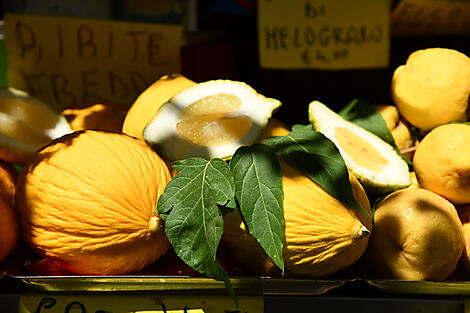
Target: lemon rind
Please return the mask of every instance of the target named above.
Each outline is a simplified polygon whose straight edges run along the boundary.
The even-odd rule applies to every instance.
[[[315,129],[323,134],[335,144],[344,160],[347,166],[365,187],[380,193],[388,192],[409,186],[411,182],[408,166],[404,160],[400,157],[393,147],[376,135],[353,123],[344,119],[321,102],[317,101],[312,101],[309,105],[309,119]],[[340,125],[349,129],[372,144],[389,163],[383,167],[381,171],[373,171],[358,164],[342,149],[335,137],[334,131],[335,127]]]
[[[250,86],[242,82],[227,80],[212,80],[214,81],[203,82],[184,90],[173,97],[161,107],[158,113],[153,120],[148,123],[144,129],[143,136],[147,143],[158,151],[164,156],[170,160],[176,160],[191,157],[200,157],[208,159],[219,157],[225,159],[230,158],[240,146],[249,145],[259,140],[269,119],[274,111],[281,105],[280,101],[272,98],[268,98],[258,93]],[[254,123],[248,133],[238,140],[224,145],[207,147],[195,144],[189,140],[177,135],[176,126],[178,122],[178,117],[180,112],[189,105],[202,98],[215,94],[216,93],[222,93],[234,95],[241,100],[241,107],[226,116],[247,116],[251,118]]]

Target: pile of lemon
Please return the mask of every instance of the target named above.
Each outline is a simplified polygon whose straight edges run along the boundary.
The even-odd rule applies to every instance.
[[[21,91],[10,88],[0,89],[0,157],[11,170],[13,165],[25,167],[19,178],[17,196],[5,202],[0,193],[0,209],[8,213],[0,216],[0,225],[13,225],[9,234],[0,233],[0,259],[4,259],[13,249],[19,235],[19,226],[25,231],[26,241],[59,260],[69,260],[65,265],[73,271],[99,262],[100,258],[120,260],[105,274],[116,274],[136,271],[153,262],[168,249],[169,244],[162,233],[161,220],[154,216],[148,219],[140,218],[154,212],[157,198],[171,177],[163,161],[168,165],[171,161],[192,157],[228,159],[239,147],[259,142],[273,114],[281,104],[278,100],[263,96],[245,83],[226,80],[219,80],[197,83],[180,75],[168,75],[162,77],[144,91],[129,108],[113,103],[89,103],[55,112],[47,105]],[[377,203],[369,243],[361,260],[371,277],[413,280],[445,280],[460,266],[470,274],[470,125],[466,125],[470,90],[470,58],[454,49],[431,48],[413,52],[405,64],[397,68],[391,82],[392,105],[376,105],[400,150],[413,161],[412,171],[394,154],[393,149],[370,133],[345,123],[321,103],[313,101],[310,106],[310,118],[316,129],[332,139],[342,154],[349,169],[366,188],[379,187],[384,196]],[[35,240],[45,243],[51,242],[57,231],[48,234],[49,217],[33,216],[30,209],[52,204],[56,216],[71,214],[69,208],[54,202],[62,194],[64,202],[71,197],[77,197],[86,202],[92,199],[85,186],[91,182],[99,185],[103,208],[112,212],[123,207],[133,211],[140,200],[138,192],[146,193],[148,184],[155,184],[156,176],[165,178],[160,181],[154,198],[149,197],[144,212],[135,211],[124,220],[127,230],[111,231],[103,219],[90,222],[89,215],[71,217],[75,232],[63,231],[63,243],[37,245]],[[93,245],[82,246],[77,235],[91,224],[98,235]],[[120,195],[119,180],[132,180],[136,190],[129,190],[127,199]],[[67,186],[67,175],[80,176],[80,170],[88,171],[76,187]],[[57,175],[57,185],[35,177],[40,172]],[[111,158],[123,158],[130,167],[116,171]],[[136,247],[144,247],[156,247],[152,253],[142,254],[130,253]],[[71,146],[79,146],[86,151],[77,158]],[[101,146],[89,138],[95,137],[108,143]],[[18,206],[20,224],[11,212]],[[63,190],[53,195],[46,195],[51,188]],[[105,242],[115,242],[120,248],[107,247]],[[390,176],[397,176],[396,182],[386,183]],[[98,268],[92,274],[103,273],[104,269]],[[151,161],[158,166],[143,165]],[[77,187],[70,193],[62,191]]]
[[[417,130],[418,135],[409,142],[412,149],[408,149],[413,162],[413,183],[411,187],[394,192],[378,204],[374,220],[374,231],[365,257],[374,272],[382,277],[417,280],[442,280],[447,278],[457,269],[464,273],[469,271],[470,234],[468,221],[470,198],[470,125],[466,124],[470,89],[470,59],[464,54],[452,49],[430,48],[413,52],[405,64],[398,67],[394,73],[391,85],[391,95],[400,116],[408,127]]]

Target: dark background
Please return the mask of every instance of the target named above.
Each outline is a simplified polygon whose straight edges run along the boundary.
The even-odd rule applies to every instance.
[[[210,30],[225,29],[233,40],[234,62],[234,78],[246,82],[262,94],[282,100],[283,105],[275,115],[282,120],[290,124],[297,123],[308,123],[307,109],[310,102],[314,100],[318,100],[337,110],[354,98],[362,98],[376,104],[391,104],[390,91],[390,83],[394,70],[400,65],[405,63],[409,54],[416,50],[432,47],[438,47],[453,48],[470,56],[470,37],[461,35],[455,36],[391,37],[390,65],[383,69],[334,71],[306,70],[267,70],[259,67],[257,40],[257,27],[256,14],[250,15],[233,15],[216,12],[211,8],[210,1],[200,5],[200,29]]]
[[[337,110],[355,98],[361,98],[376,104],[391,104],[390,91],[390,84],[394,69],[405,62],[409,54],[416,50],[432,47],[442,47],[455,49],[470,56],[470,35],[440,36],[391,37],[390,65],[386,68],[362,70],[276,70],[262,69],[259,65],[257,39],[257,17],[256,0],[200,0],[195,2],[197,12],[192,11],[197,20],[196,29],[185,33],[185,43],[182,48],[182,73],[192,80],[199,82],[214,79],[229,79],[243,81],[265,96],[280,99],[284,105],[275,113],[276,117],[290,125],[297,123],[308,123],[307,108],[311,101],[318,100]],[[67,4],[78,6],[73,16],[164,23],[174,22],[179,18],[170,14],[157,17],[145,14],[130,14],[125,11],[125,0],[106,0],[109,11],[104,17],[88,8],[92,0],[67,0]],[[41,0],[3,0],[0,15],[4,12],[33,13],[55,15],[62,15],[59,0],[43,1],[44,7],[36,5]],[[147,5],[153,0],[134,0],[133,5]],[[33,7],[37,12],[28,11],[28,4],[37,3]],[[399,2],[394,0],[391,9]],[[183,3],[190,0],[179,0]]]

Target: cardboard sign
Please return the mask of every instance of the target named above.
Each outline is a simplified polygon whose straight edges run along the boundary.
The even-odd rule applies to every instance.
[[[60,110],[72,104],[103,100],[130,105],[144,89],[163,74],[181,72],[180,51],[183,27],[178,25],[163,25],[74,18],[10,14],[4,14],[4,33],[7,58],[7,73],[8,85],[23,90]]]
[[[402,0],[392,12],[392,35],[396,36],[421,35],[447,35],[470,34],[470,2],[466,1],[450,1]]]
[[[339,0],[297,0],[293,1],[275,0],[258,0],[258,35],[261,67],[275,69],[339,69],[378,68],[388,66],[390,41],[389,30],[390,0],[363,0],[359,1]]]
[[[203,296],[199,295],[185,296],[160,295],[157,293],[151,293],[154,295],[136,294],[108,294],[104,293],[98,294],[50,294],[26,293],[21,294],[18,309],[18,313],[78,313],[86,312],[127,313],[218,313],[222,312],[229,313],[233,312],[260,313],[264,312],[264,299],[260,296],[243,296],[237,297],[239,305],[238,310],[235,306],[232,298],[225,296]]]

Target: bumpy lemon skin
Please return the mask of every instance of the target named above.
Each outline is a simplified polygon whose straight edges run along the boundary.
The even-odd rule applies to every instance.
[[[470,59],[464,54],[453,49],[435,48],[416,50],[408,58],[406,64],[398,67],[393,74],[391,86],[391,95],[400,112],[409,123],[424,131],[428,131],[436,126],[456,121],[465,121],[470,91]]]
[[[410,148],[413,144],[413,139],[411,133],[407,124],[400,115],[398,110],[395,105],[375,105],[375,107],[381,115],[387,125],[387,127],[390,131],[397,147],[401,151],[405,151]],[[409,152],[405,152],[404,155],[410,159],[411,159],[413,154]]]
[[[431,191],[421,188],[406,188],[391,193],[377,205],[374,217],[374,229],[363,260],[368,275],[374,278],[381,278],[407,280],[431,280],[442,281],[454,272],[462,255],[465,244],[464,232],[457,211],[451,202]]]
[[[419,185],[426,189],[430,190],[446,198],[455,204],[463,204],[470,203],[470,126],[462,123],[453,123],[436,127],[425,136],[417,147],[413,160],[414,168]]]

